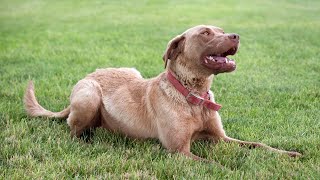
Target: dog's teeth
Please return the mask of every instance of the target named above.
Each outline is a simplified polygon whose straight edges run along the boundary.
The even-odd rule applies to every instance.
[[[206,58],[205,61],[206,65],[208,62]]]
[[[215,62],[215,60],[211,55],[210,57],[210,61]]]

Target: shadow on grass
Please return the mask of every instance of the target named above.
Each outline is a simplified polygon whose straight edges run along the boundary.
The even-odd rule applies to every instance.
[[[241,169],[242,165],[246,162],[246,159],[249,155],[249,151],[251,151],[247,149],[243,149],[239,150],[237,145],[222,142],[220,143],[213,143],[205,140],[201,140],[193,143],[191,151],[199,156],[209,160],[212,160],[231,170],[236,170]]]
[[[119,133],[114,133],[102,128],[95,129],[90,129],[84,132],[80,139],[75,138],[72,144],[75,145],[79,143],[81,147],[84,145],[85,149],[89,150],[97,156],[109,152],[112,154],[116,153],[116,156],[125,161],[129,160],[134,162],[142,159],[146,162],[155,162],[156,164],[160,163],[173,161],[174,162],[181,161],[185,162],[180,155],[174,155],[166,151],[159,141],[155,139],[147,139],[145,140],[133,139]],[[225,143],[223,142],[215,144],[208,141],[201,140],[192,143],[191,152],[203,158],[217,162],[229,170],[234,171],[244,169],[253,161],[260,160],[266,161],[270,158],[275,158],[276,155],[272,153],[263,153],[264,149],[256,148],[260,150],[251,150],[247,147],[240,147],[236,144],[232,143]],[[54,129],[60,126],[59,131],[63,130],[64,135],[69,134],[68,127],[65,120],[58,119],[38,118],[44,121],[48,121],[46,125],[44,124],[39,126],[46,126],[50,129]],[[307,161],[313,157],[308,156],[304,156],[301,158],[292,158],[288,161]],[[194,163],[205,165],[207,163],[201,162],[191,162]],[[35,129],[39,121],[36,123],[32,123]],[[31,127],[28,132],[34,133]],[[31,121],[37,121],[34,119],[28,119]],[[271,160],[276,162],[276,159]],[[302,146],[297,149],[303,148]],[[277,148],[277,145],[273,146]]]

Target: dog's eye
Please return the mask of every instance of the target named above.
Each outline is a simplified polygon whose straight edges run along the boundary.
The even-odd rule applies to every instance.
[[[209,35],[209,32],[207,31],[202,32],[201,34],[205,35]]]

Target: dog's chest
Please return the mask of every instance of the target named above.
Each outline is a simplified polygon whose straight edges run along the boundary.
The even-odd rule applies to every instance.
[[[191,106],[191,113],[193,120],[194,118],[195,128],[196,126],[195,130],[197,131],[201,131],[206,130],[207,126],[211,123],[209,122],[214,120],[215,119],[216,119],[214,111],[208,109],[202,106]]]

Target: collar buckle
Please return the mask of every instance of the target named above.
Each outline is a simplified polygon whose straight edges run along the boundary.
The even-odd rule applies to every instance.
[[[205,100],[204,98],[200,96],[195,94],[190,91],[186,97],[186,100],[191,103],[195,105],[202,105]]]

